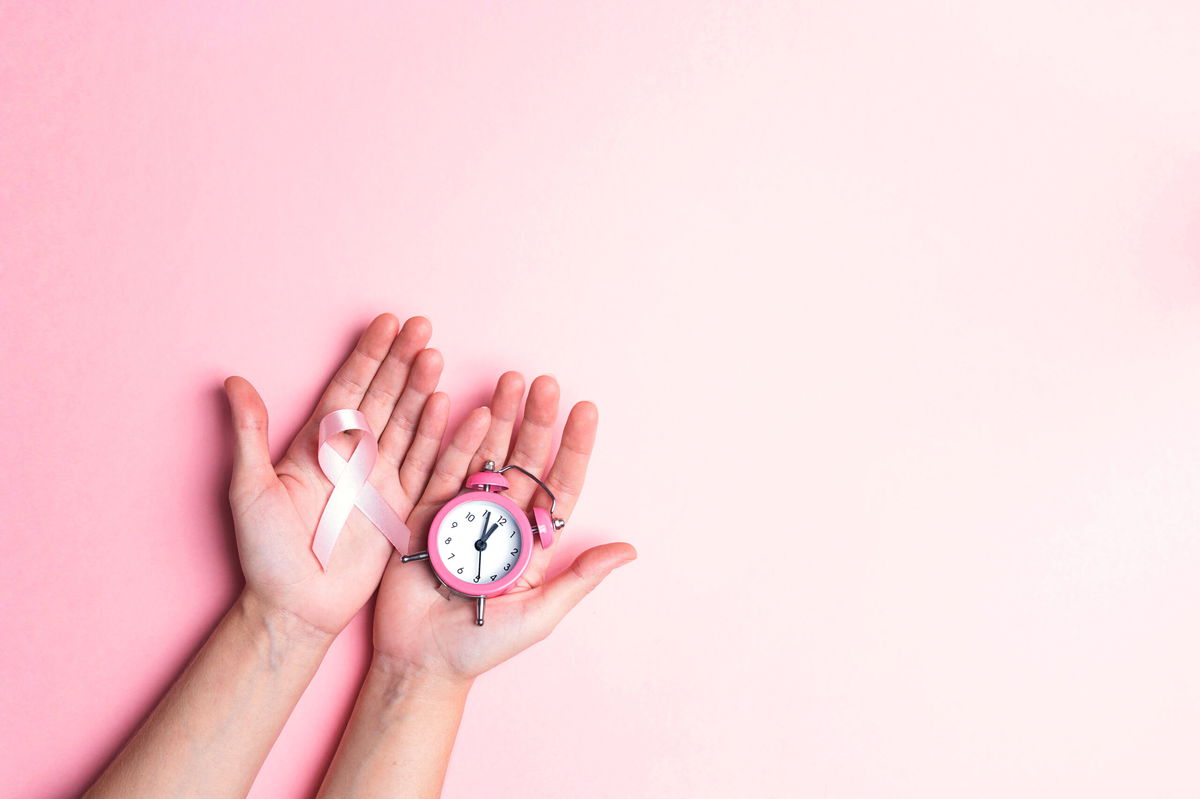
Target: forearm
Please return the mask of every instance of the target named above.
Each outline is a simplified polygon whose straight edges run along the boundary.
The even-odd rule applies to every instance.
[[[270,610],[244,591],[148,719],[88,793],[92,799],[107,797],[244,797],[282,726],[319,665],[333,637],[313,629],[285,612]]]
[[[423,799],[439,796],[450,755],[471,684],[470,680],[445,678],[393,660],[377,653],[362,687],[352,717],[319,795],[320,799],[390,797],[419,797]]]

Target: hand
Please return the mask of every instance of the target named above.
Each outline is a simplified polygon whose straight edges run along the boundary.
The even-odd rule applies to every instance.
[[[473,601],[447,593],[423,560],[405,564],[393,553],[382,580],[376,605],[374,631],[376,654],[401,669],[415,668],[422,673],[450,681],[467,681],[547,636],[570,609],[615,568],[636,558],[635,548],[626,543],[610,543],[587,550],[557,579],[544,581],[553,554],[534,543],[535,551],[524,575],[508,593],[487,600],[485,626],[475,626]],[[465,477],[491,459],[500,467],[514,462],[542,476],[553,444],[559,389],[554,379],[544,375],[533,382],[511,456],[508,448],[524,388],[522,376],[511,371],[500,378],[490,407],[473,410],[456,431],[408,521],[412,533],[411,552],[426,550],[427,528],[439,508],[462,489]],[[596,432],[597,410],[591,402],[581,402],[572,409],[565,426],[559,451],[545,480],[557,498],[556,515],[567,520],[581,491]],[[550,500],[531,480],[517,474],[507,495],[525,510],[536,504],[547,508]]]
[[[335,545],[327,571],[322,570],[311,548],[316,525],[333,487],[317,464],[318,423],[332,409],[358,408],[378,438],[378,459],[368,480],[401,517],[406,519],[428,481],[446,425],[449,401],[445,394],[434,393],[443,366],[440,352],[427,348],[432,326],[422,316],[409,319],[401,328],[397,317],[385,313],[372,321],[323,393],[312,414],[277,465],[271,463],[268,446],[266,406],[253,387],[242,377],[229,377],[225,383],[235,431],[235,457],[229,493],[239,553],[248,591],[273,611],[287,613],[319,631],[335,636],[372,595],[393,548],[380,531],[355,508]],[[329,442],[345,457],[349,457],[357,438],[343,432]]]

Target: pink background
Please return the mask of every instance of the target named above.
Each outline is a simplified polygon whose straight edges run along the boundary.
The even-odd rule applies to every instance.
[[[478,681],[448,775],[446,796],[1194,797],[1199,793],[1200,427],[1200,5],[1180,2],[680,2],[0,4],[0,265],[4,390],[0,795],[44,798],[80,791],[137,725],[227,606],[239,583],[224,493],[230,460],[221,379],[245,374],[269,403],[273,444],[280,452],[362,325],[378,311],[429,315],[460,416],[506,368],[556,374],[567,402],[590,397],[601,407],[601,440],[559,567],[588,544],[626,538],[642,555],[585,601],[550,639]],[[300,796],[318,784],[369,654],[364,613],[339,640],[266,763],[254,796]],[[512,734],[496,742],[482,730],[504,716]]]

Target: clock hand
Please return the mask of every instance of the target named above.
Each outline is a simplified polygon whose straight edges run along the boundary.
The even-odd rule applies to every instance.
[[[487,547],[486,539],[489,534],[487,525],[490,520],[490,511],[486,511],[484,514],[483,528],[481,536],[475,543],[475,547],[478,553],[478,563],[476,581],[477,583],[481,579],[482,571],[482,553]]]
[[[490,528],[485,534],[481,540],[486,543],[488,539],[496,530],[499,526],[499,522],[492,524]]]

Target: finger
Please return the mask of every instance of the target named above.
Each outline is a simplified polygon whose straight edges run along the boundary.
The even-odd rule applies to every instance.
[[[509,451],[513,429],[525,388],[524,377],[519,373],[512,370],[503,374],[497,382],[489,408],[491,412],[491,422],[483,442],[471,463],[470,472],[479,471],[487,460],[495,461],[497,468],[503,467]]]
[[[424,349],[415,357],[407,383],[380,434],[379,449],[380,456],[397,468],[403,460],[417,430],[427,399],[435,390],[443,368],[443,359],[441,353],[434,349]]]
[[[410,503],[423,494],[437,459],[439,447],[447,425],[450,401],[447,394],[439,392],[430,396],[425,405],[417,430],[404,458],[399,474],[401,487],[406,497],[411,498]],[[409,508],[404,508],[402,514],[407,514]]]
[[[582,490],[588,465],[594,446],[598,421],[598,411],[593,403],[585,401],[576,404],[572,409],[565,424],[560,445],[545,481],[556,499],[554,516],[564,520],[569,519]],[[552,557],[553,546],[548,551],[538,546],[523,578],[531,585],[539,585]],[[549,508],[551,498],[539,490],[534,498],[532,505]],[[556,544],[561,533],[555,535]]]
[[[525,407],[525,411],[508,464],[518,464],[541,478],[554,440],[554,427],[559,401],[559,387],[554,378],[544,374],[533,381]],[[536,484],[518,472],[509,472],[511,487],[507,495],[521,507],[525,507],[537,488]]]
[[[569,518],[582,491],[590,458],[594,448],[598,423],[598,410],[594,403],[582,400],[573,407],[565,424],[561,441],[552,466],[546,478],[546,482],[556,498],[555,515],[564,520]],[[541,491],[533,503],[548,508],[551,500]]]
[[[331,411],[344,408],[357,409],[382,362],[388,353],[397,334],[398,319],[389,312],[375,318],[363,332],[350,355],[337,371],[322,395],[306,425],[306,431],[315,436],[320,420]]]
[[[424,531],[440,507],[456,495],[462,487],[472,458],[484,438],[490,421],[490,414],[488,408],[477,408],[470,413],[459,426],[445,451],[437,461],[422,496],[408,519],[408,525],[413,532],[413,540],[409,547],[420,547],[424,537]]]
[[[550,633],[563,617],[615,569],[637,558],[636,550],[629,544],[624,542],[607,544],[589,549],[579,555],[569,568],[560,575],[530,594],[531,606],[526,617],[532,619],[532,626],[540,637],[544,637]]]
[[[276,476],[270,457],[268,438],[268,419],[267,410],[259,394],[247,380],[238,376],[231,376],[223,383],[230,406],[234,436],[234,454],[230,497],[253,497],[275,480]]]
[[[428,319],[416,315],[404,323],[370,384],[358,408],[364,414],[372,431],[379,437],[409,379],[414,360],[428,343],[432,332],[432,326]]]

